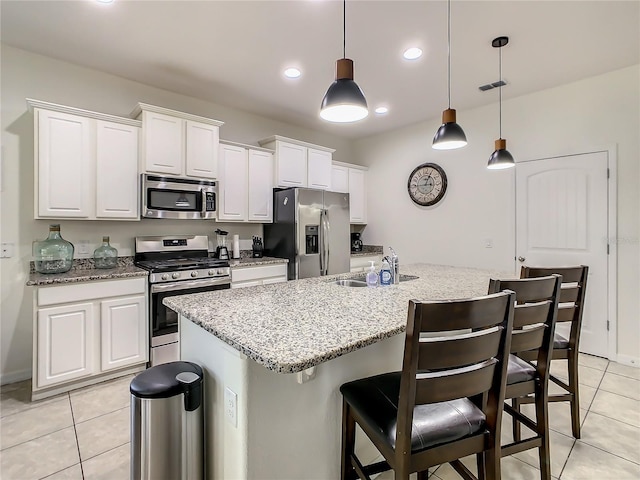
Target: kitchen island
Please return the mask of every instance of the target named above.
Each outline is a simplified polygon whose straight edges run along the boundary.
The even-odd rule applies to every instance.
[[[227,290],[165,298],[165,304],[180,314],[181,359],[201,364],[205,371],[205,396],[207,479],[320,479],[325,480],[339,478],[341,411],[340,385],[347,381],[401,368],[403,343],[409,299],[453,299],[486,294],[490,277],[509,276],[503,272],[432,265],[402,266],[402,273],[420,278],[387,287],[365,288],[338,286],[334,279],[355,277],[358,273],[302,280],[237,290]],[[358,444],[366,460],[375,458],[376,452],[364,442]]]

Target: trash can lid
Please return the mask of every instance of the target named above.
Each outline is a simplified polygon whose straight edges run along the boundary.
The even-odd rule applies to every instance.
[[[182,361],[176,361],[152,367],[138,374],[132,381],[130,385],[130,392],[135,396],[141,398],[167,398],[181,394],[197,385],[201,384],[203,376],[203,372],[201,367],[194,363]]]

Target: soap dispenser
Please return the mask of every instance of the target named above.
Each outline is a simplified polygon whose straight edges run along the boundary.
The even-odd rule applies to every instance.
[[[367,274],[366,275],[366,282],[369,287],[376,287],[378,282],[378,275],[375,268],[375,263],[374,261],[370,261],[371,265]]]
[[[382,286],[386,286],[391,285],[391,271],[388,262],[384,258],[382,262],[382,267],[380,271],[380,285]]]

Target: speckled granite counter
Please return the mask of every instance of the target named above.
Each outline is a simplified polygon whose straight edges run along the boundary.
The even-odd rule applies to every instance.
[[[331,279],[355,277],[360,274],[349,274],[294,281],[245,289],[219,291],[165,298],[165,304],[242,353],[270,370],[280,373],[298,372],[403,332],[405,327],[409,299],[447,299],[471,297],[486,294],[490,276],[509,276],[504,273],[476,269],[420,264],[402,266],[402,273],[421,278],[386,287],[368,288],[343,287],[335,284]]]
[[[232,268],[236,268],[256,266],[266,265],[273,264],[288,263],[287,259],[278,258],[265,256],[260,258],[244,257],[237,259],[232,259],[229,261]]]
[[[351,257],[371,256],[376,255],[383,255],[383,246],[371,245],[362,245],[362,252],[351,252]]]
[[[39,286],[70,283],[77,283],[89,281],[104,280],[137,277],[143,277],[148,275],[148,271],[144,270],[133,265],[132,261],[128,261],[130,257],[126,257],[122,259],[118,258],[118,267],[111,269],[96,269],[93,265],[93,261],[89,259],[74,260],[74,265],[70,271],[64,273],[52,274],[43,274],[31,270],[26,286]]]

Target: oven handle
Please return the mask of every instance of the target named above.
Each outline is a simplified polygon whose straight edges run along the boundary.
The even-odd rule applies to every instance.
[[[177,282],[173,283],[159,284],[151,284],[151,293],[157,293],[171,291],[176,291],[209,286],[219,286],[230,285],[230,280],[227,276],[226,278],[210,279]]]

